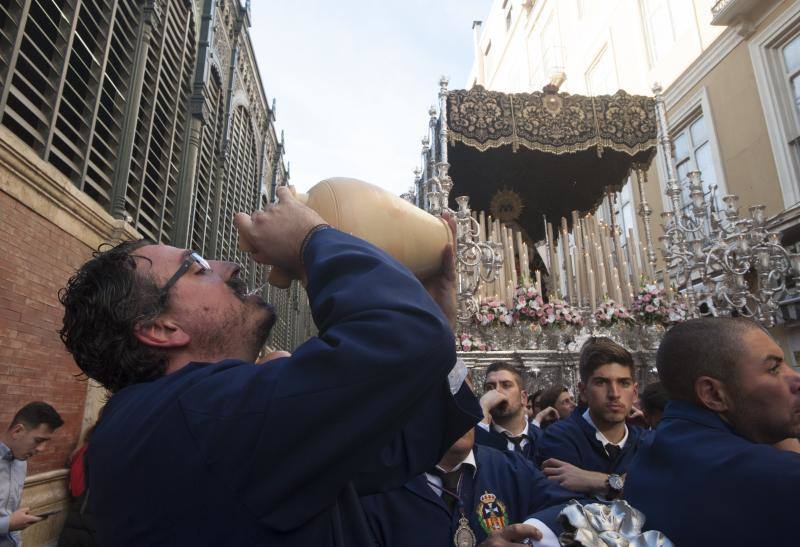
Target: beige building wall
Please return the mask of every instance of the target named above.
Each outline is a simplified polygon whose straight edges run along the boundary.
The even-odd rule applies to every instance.
[[[730,0],[725,8],[735,11],[750,7],[727,25],[714,24],[712,10],[718,0],[690,0],[654,2],[643,0],[547,0],[536,2],[494,0],[475,49],[486,57],[474,63],[466,87],[482,82],[488,89],[510,92],[529,92],[541,89],[548,82],[560,83],[561,92],[590,95],[612,93],[619,88],[633,94],[651,95],[654,83],[659,83],[664,90],[670,134],[674,137],[701,114],[708,132],[719,195],[738,193],[743,213],[750,204],[763,203],[772,217],[797,201],[784,193],[775,160],[774,145],[764,110],[763,88],[756,81],[751,41],[790,8],[797,8],[797,0],[762,0],[756,3]],[[645,196],[653,210],[654,238],[660,236],[659,214],[669,206],[664,190],[666,177],[665,160],[659,153],[650,168]],[[671,40],[656,48],[651,21],[658,21],[657,28],[671,27]],[[669,6],[668,20],[663,12],[647,12],[653,5]],[[644,232],[641,219],[637,219],[640,238]]]

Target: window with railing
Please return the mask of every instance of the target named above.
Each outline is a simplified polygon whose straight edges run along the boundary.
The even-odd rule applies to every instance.
[[[701,112],[697,112],[688,122],[677,131],[673,140],[678,179],[683,192],[684,211],[691,214],[691,201],[688,173],[692,171],[700,171],[706,203],[710,205],[710,195],[711,187],[717,183],[717,176],[713,160],[712,147],[705,118]]]

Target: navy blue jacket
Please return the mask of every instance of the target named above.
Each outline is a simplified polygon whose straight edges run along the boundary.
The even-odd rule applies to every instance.
[[[476,400],[465,386],[455,399],[450,393],[446,377],[456,360],[453,337],[446,319],[418,281],[398,262],[369,244],[332,229],[314,233],[303,256],[309,273],[308,295],[319,334],[299,347],[292,356],[261,366],[234,360],[211,364],[193,363],[154,381],[130,386],[112,396],[94,433],[88,453],[90,508],[97,520],[100,544],[110,546],[371,545],[370,536],[357,495],[400,485],[434,465],[445,451],[482,416]]]
[[[507,437],[503,434],[496,431],[492,428],[488,432],[479,426],[475,426],[475,443],[480,445],[487,446],[503,451],[508,451],[508,446]],[[528,428],[529,440],[527,444],[522,449],[522,455],[536,464],[537,458],[537,447],[541,440],[543,434],[541,429],[529,422]]]
[[[735,546],[794,546],[798,544],[796,507],[800,485],[800,454],[780,450],[767,445],[753,443],[741,436],[714,413],[683,401],[671,401],[666,408],[663,417],[648,446],[643,447],[630,466],[625,485],[625,498],[646,515],[646,528],[662,531],[677,545],[683,547],[716,545]]]
[[[562,504],[577,496],[548,479],[529,461],[517,453],[497,450],[486,446],[474,445],[476,468],[474,476],[468,469],[462,474],[460,494],[464,512],[479,543],[485,538],[493,522],[506,525],[522,522],[532,514],[546,507]],[[453,544],[453,538],[461,513],[457,506],[452,512],[441,497],[434,492],[423,473],[400,488],[374,495],[362,497],[362,503],[370,527],[379,545],[386,547],[448,546]],[[494,516],[494,521],[485,515]]]
[[[624,447],[618,456],[613,460],[609,458],[601,442],[596,439],[596,429],[583,418],[583,411],[576,410],[567,418],[556,422],[545,429],[544,434],[539,446],[539,459],[540,463],[550,458],[554,458],[574,465],[582,469],[610,474],[624,474],[633,458],[645,440],[646,433],[643,429],[636,426],[628,425],[628,438]]]

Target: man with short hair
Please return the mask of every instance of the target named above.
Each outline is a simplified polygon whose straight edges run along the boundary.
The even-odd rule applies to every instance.
[[[445,248],[441,273],[425,283],[433,298],[405,267],[373,245],[327,226],[318,214],[295,199],[286,187],[277,190],[280,201],[250,215],[238,214],[234,222],[256,261],[272,265],[304,281],[319,334],[298,347],[292,356],[254,364],[276,318],[270,306],[244,286],[237,264],[206,260],[191,250],[144,243],[126,243],[99,254],[80,268],[60,297],[65,309],[62,338],[83,371],[113,392],[95,429],[87,453],[89,509],[96,521],[99,544],[118,546],[181,545],[368,545],[370,540],[357,495],[400,485],[436,463],[449,446],[479,419],[478,403],[463,383],[466,368],[455,366],[456,357],[451,325],[456,313],[452,246]]]
[[[63,420],[54,408],[46,402],[29,402],[17,411],[6,431],[0,434],[0,547],[21,546],[20,531],[41,520],[43,518],[32,514],[29,507],[19,507],[27,468],[27,460],[43,452],[56,430],[63,425]]]
[[[646,527],[662,531],[677,545],[796,545],[796,518],[793,511],[800,482],[800,454],[776,449],[772,445],[784,439],[800,435],[800,375],[785,362],[782,349],[764,329],[752,321],[740,318],[704,318],[686,321],[671,328],[661,342],[656,359],[659,376],[671,399],[653,436],[631,465],[625,488],[625,498],[646,515]]]
[[[475,432],[471,429],[452,446],[433,469],[416,477],[400,488],[361,498],[370,528],[378,544],[387,547],[416,547],[420,545],[441,546],[454,544],[454,536],[475,537],[476,542],[482,542],[493,534],[500,533],[513,524],[525,522],[530,516],[546,508],[564,504],[575,497],[574,493],[564,489],[546,478],[528,459],[517,453],[474,444]],[[554,539],[553,529],[560,532],[561,528],[552,516],[546,522],[538,521],[534,524],[539,532]],[[533,534],[532,539],[542,539],[539,535]]]
[[[655,429],[663,416],[663,413],[669,401],[669,395],[660,381],[655,381],[647,385],[643,391],[640,399],[645,422],[648,428]]]
[[[540,447],[543,473],[566,488],[576,492],[613,498],[621,494],[625,474],[643,439],[643,429],[625,424],[637,394],[637,384],[634,379],[634,365],[632,356],[626,349],[607,338],[592,338],[583,345],[579,360],[579,389],[581,398],[589,406],[584,412],[576,411],[565,420],[560,420],[546,429]]]
[[[530,460],[536,461],[537,443],[541,435],[541,429],[530,422],[527,417],[527,393],[524,389],[521,374],[511,363],[498,361],[487,366],[484,384],[484,394],[479,401],[485,418],[477,425],[475,443],[492,447],[499,450],[506,450],[518,452]],[[540,421],[555,411],[551,409],[545,409],[535,417]]]

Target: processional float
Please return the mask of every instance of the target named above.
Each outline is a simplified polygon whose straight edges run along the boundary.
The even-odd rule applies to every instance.
[[[666,327],[676,322],[702,315],[746,315],[770,326],[779,300],[795,290],[787,287],[797,278],[800,260],[780,246],[778,235],[768,231],[763,206],[750,207],[750,218],[739,218],[736,196],[724,196],[725,209],[721,211],[714,186],[706,197],[699,172],[691,172],[685,181],[678,180],[663,100],[657,87],[654,97],[628,95],[625,91],[594,97],[561,93],[549,85],[541,92],[513,94],[489,91],[478,85],[468,90],[448,90],[446,77],[441,79],[438,106],[430,108],[428,133],[422,140],[422,164],[415,172],[414,188],[404,197],[434,215],[453,210],[458,222],[457,257],[459,310],[458,349],[481,385],[481,369],[494,360],[512,360],[525,368],[528,386],[577,383],[577,352],[588,335],[610,336],[631,350],[638,365],[638,380],[643,385],[655,378],[654,352]],[[667,193],[670,210],[662,214],[662,265],[657,264],[647,180],[648,169],[658,150],[668,172]],[[616,195],[625,184],[631,184],[640,222],[637,229],[618,226]]]

